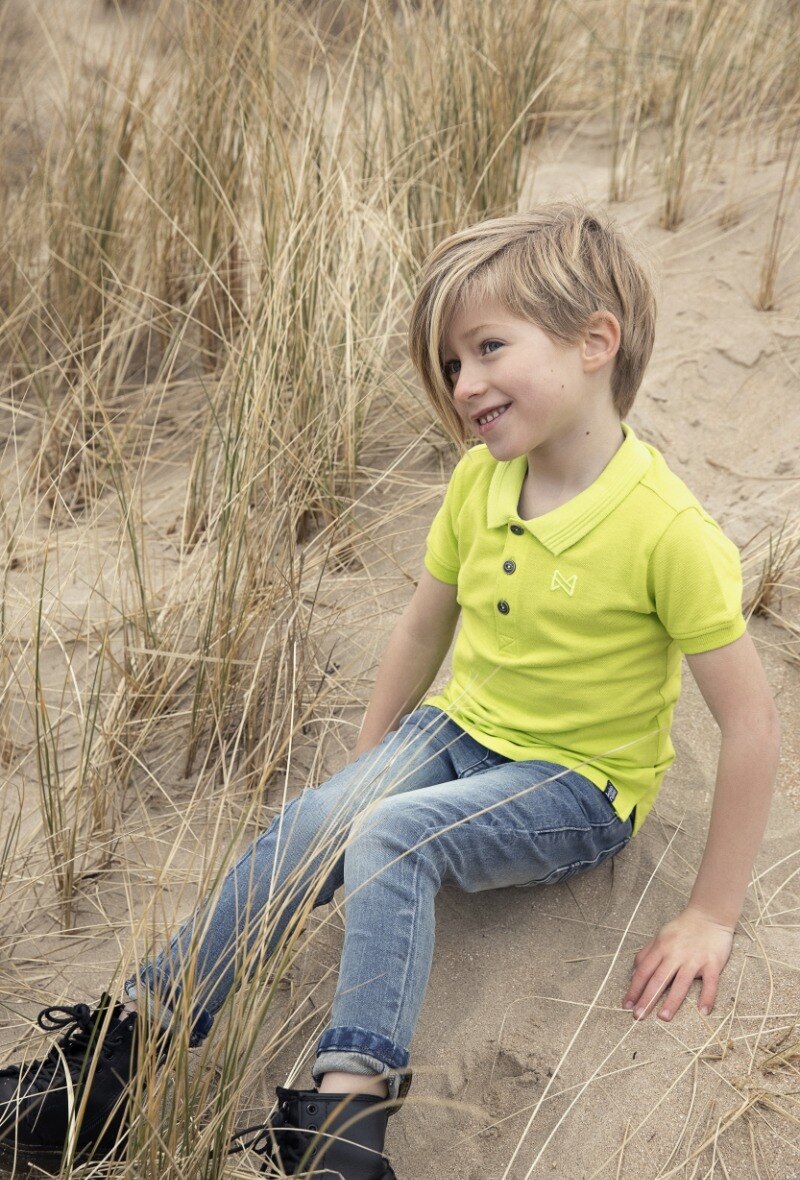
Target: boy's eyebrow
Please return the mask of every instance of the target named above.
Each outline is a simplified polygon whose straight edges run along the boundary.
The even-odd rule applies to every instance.
[[[463,334],[463,338],[468,339],[481,331],[491,327],[501,326],[496,322],[491,322],[479,324]]]

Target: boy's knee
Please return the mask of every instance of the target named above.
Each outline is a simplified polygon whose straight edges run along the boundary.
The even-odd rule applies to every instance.
[[[354,823],[351,837],[362,845],[380,847],[390,852],[401,852],[410,855],[427,845],[433,827],[426,822],[425,811],[418,801],[412,801],[409,796],[397,796],[378,801],[368,807]]]

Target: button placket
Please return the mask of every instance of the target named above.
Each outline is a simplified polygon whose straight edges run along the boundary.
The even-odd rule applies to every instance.
[[[508,651],[516,646],[518,600],[518,581],[514,575],[517,569],[517,560],[509,554],[509,550],[519,557],[519,543],[516,538],[525,532],[521,525],[510,524],[505,548],[495,584],[494,607],[499,651]]]

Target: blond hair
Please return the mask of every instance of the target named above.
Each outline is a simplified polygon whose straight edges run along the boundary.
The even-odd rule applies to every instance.
[[[572,200],[541,205],[528,212],[486,220],[450,235],[433,249],[423,265],[419,288],[411,313],[407,340],[411,357],[436,412],[453,439],[466,444],[466,429],[452,402],[452,391],[443,371],[443,337],[452,315],[469,299],[496,299],[512,314],[533,322],[555,340],[568,345],[577,343],[593,314],[603,309],[614,314],[622,335],[611,375],[612,402],[623,420],[633,404],[652,351],[656,314],[652,263],[640,254],[609,219]]]

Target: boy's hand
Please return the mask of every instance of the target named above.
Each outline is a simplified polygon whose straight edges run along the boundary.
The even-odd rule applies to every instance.
[[[703,980],[698,1007],[706,1016],[714,1006],[720,975],[728,960],[732,949],[734,931],[688,905],[677,917],[663,926],[659,933],[639,950],[634,958],[635,968],[629,988],[623,1000],[623,1007],[635,1008],[634,1015],[640,1019],[650,1013],[662,991],[672,982],[672,986],[658,1014],[663,1020],[669,1020],[681,1006],[694,979],[701,976]]]

